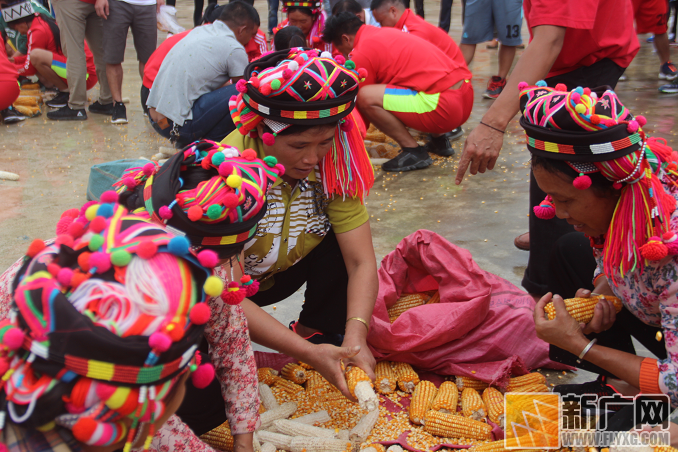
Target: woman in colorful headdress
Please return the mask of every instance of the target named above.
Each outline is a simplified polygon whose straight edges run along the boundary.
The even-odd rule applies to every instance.
[[[532,155],[532,169],[538,185],[549,196],[533,210],[536,216],[545,220],[558,216],[574,226],[576,231],[561,238],[556,247],[551,270],[552,276],[551,291],[540,300],[535,309],[535,323],[538,336],[551,344],[551,359],[601,374],[597,381],[580,385],[557,386],[555,390],[562,393],[635,394],[668,394],[674,407],[678,406],[678,386],[675,381],[678,368],[678,300],[676,296],[678,277],[678,213],[675,208],[678,197],[678,175],[677,154],[661,139],[648,137],[642,129],[647,120],[641,116],[634,117],[611,90],[593,90],[579,87],[569,93],[563,84],[550,89],[541,81],[535,87],[520,83],[521,123],[527,134],[527,146]],[[593,319],[581,327],[565,310],[562,298],[591,297],[591,293],[619,297],[624,307],[617,315],[610,300],[601,300],[596,307]],[[636,356],[631,340],[631,334],[659,358]],[[555,320],[547,320],[543,307],[552,300],[556,311]]]
[[[111,450],[136,448],[148,450],[155,433],[180,405],[184,395],[186,379],[190,374],[195,385],[203,387],[211,383],[215,368],[201,363],[196,351],[210,314],[206,294],[220,280],[190,252],[187,240],[167,233],[164,228],[131,214],[123,206],[107,203],[90,205],[77,223],[48,244],[40,240],[33,241],[13,283],[13,301],[9,317],[0,323],[1,422],[3,450],[26,451]]]
[[[283,5],[282,10],[288,17],[272,30],[274,35],[279,31],[288,26],[294,26],[300,28],[306,37],[306,45],[320,51],[332,52],[332,45],[325,43],[322,39],[322,35],[326,18],[325,12],[323,9],[322,1],[317,0],[303,1],[298,1],[282,0]],[[275,40],[271,43],[273,50],[283,50],[274,48]]]

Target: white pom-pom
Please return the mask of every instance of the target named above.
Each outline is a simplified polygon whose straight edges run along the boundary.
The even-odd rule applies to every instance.
[[[239,156],[239,154],[235,151],[231,149],[228,149],[222,152],[226,158],[234,158]]]
[[[320,54],[321,58],[332,58],[332,56],[330,52],[324,51]]]
[[[293,72],[298,70],[299,68],[299,66],[297,62],[296,61],[292,61],[288,64],[288,68]]]

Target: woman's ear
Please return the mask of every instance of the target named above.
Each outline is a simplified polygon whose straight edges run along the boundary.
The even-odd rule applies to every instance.
[[[264,131],[264,127],[263,123],[260,122],[260,123],[256,125],[256,127],[257,133],[260,138],[263,136]]]

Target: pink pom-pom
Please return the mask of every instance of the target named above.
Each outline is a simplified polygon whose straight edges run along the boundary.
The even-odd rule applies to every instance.
[[[149,176],[155,173],[156,167],[154,163],[150,162],[145,164],[142,168],[142,170],[145,176]]]
[[[104,230],[106,226],[106,221],[105,217],[97,216],[90,222],[89,229],[91,231],[98,234]]]
[[[285,174],[285,167],[281,164],[279,163],[274,166],[274,170],[278,173],[279,176],[281,176]]]
[[[224,206],[231,209],[237,207],[240,203],[240,198],[234,193],[229,193],[224,196],[223,201]]]
[[[345,120],[341,125],[341,130],[347,133],[351,131],[353,129],[354,125],[353,121],[351,120]]]
[[[158,247],[152,240],[148,239],[139,243],[136,249],[136,254],[143,259],[149,259],[153,257],[157,252]]]
[[[239,286],[238,282],[232,281],[228,283],[227,287],[230,288],[238,288]]]
[[[617,190],[621,190],[622,186],[623,186],[622,183],[618,182],[614,182],[612,185],[613,189]]]
[[[222,300],[226,303],[230,305],[237,305],[242,302],[246,295],[246,290],[241,290],[231,291],[225,290],[222,294]]]
[[[202,218],[203,214],[203,210],[200,206],[194,205],[188,209],[187,215],[190,220],[193,221],[198,221]]]
[[[571,94],[571,100],[576,104],[578,104],[579,103],[581,99],[581,95],[578,92],[574,91]]]
[[[662,239],[665,244],[675,242],[678,238],[678,236],[672,231],[667,231],[662,235]]]
[[[87,209],[88,208],[92,205],[97,204],[97,201],[89,201],[86,203],[80,208],[79,217],[84,217]]]
[[[518,87],[519,91],[522,91],[528,87],[530,85],[526,82],[524,81],[520,81],[522,82],[519,82]]]
[[[137,183],[137,182],[134,178],[130,177],[124,177],[122,181],[125,186],[131,189],[132,188],[136,187]]]
[[[167,206],[161,206],[159,210],[159,215],[161,219],[167,220],[171,219],[173,217],[173,213],[171,209]]]
[[[218,171],[219,173],[222,177],[226,177],[232,174],[233,174],[233,170],[234,166],[231,162],[224,162],[219,165]]]
[[[636,120],[632,120],[628,123],[627,127],[627,131],[630,133],[635,133],[639,128],[640,127],[638,122]]]
[[[67,217],[75,219],[76,218],[79,216],[79,210],[74,208],[64,211],[61,215],[60,218],[64,218]]]
[[[590,96],[591,92],[591,89],[589,88],[584,88],[583,90],[583,94],[588,95],[586,96]]]
[[[260,92],[262,95],[267,96],[271,94],[272,90],[270,84],[265,84],[260,86]]]
[[[533,210],[537,218],[544,220],[549,220],[555,217],[556,212],[554,207],[551,203],[546,201],[542,201],[539,205],[534,207]]]
[[[334,57],[335,61],[340,65],[343,65],[346,61],[345,57],[341,55],[338,55]]]
[[[672,241],[674,242],[665,243],[665,245],[667,249],[667,254],[670,255],[678,255],[678,241]]]
[[[198,303],[190,310],[189,317],[191,322],[196,325],[202,325],[206,323],[209,319],[211,314],[211,310],[209,306],[205,303]]]
[[[217,266],[218,262],[218,257],[217,253],[212,250],[205,249],[201,251],[197,254],[197,258],[201,265],[207,268],[213,268]]]
[[[56,277],[61,268],[58,264],[54,263],[51,263],[47,265],[47,269],[50,274],[55,277]]]
[[[79,238],[80,237],[84,234],[85,230],[84,224],[80,222],[76,221],[69,225],[67,233],[73,237],[75,238]]]
[[[260,85],[260,81],[256,76],[252,76],[249,80],[251,85],[256,88],[258,88]]]
[[[612,119],[607,118],[609,119],[605,119],[601,122],[608,128],[613,127],[617,125],[617,122]]]
[[[60,269],[57,275],[57,281],[63,286],[67,287],[71,285],[72,278],[74,273],[72,269],[66,267]]]
[[[567,92],[568,90],[566,85],[562,83],[558,83],[557,85],[556,83],[555,89],[556,91]]]
[[[191,378],[193,384],[196,388],[201,389],[206,388],[213,380],[215,375],[215,371],[213,365],[209,363],[203,364],[198,367],[195,372],[192,373]]]
[[[244,79],[240,79],[236,84],[236,90],[241,93],[246,93],[247,91],[247,83]]]
[[[74,218],[70,217],[61,217],[57,223],[56,230],[57,235],[63,234],[68,232],[70,225],[74,223]]]
[[[254,280],[250,285],[246,286],[245,290],[246,294],[246,297],[251,297],[257,293],[260,285],[258,281]]]
[[[100,274],[108,271],[111,267],[110,255],[106,253],[102,252],[95,252],[91,254],[89,260],[89,264],[90,268],[96,268],[96,272]]]
[[[103,383],[97,383],[96,386],[95,391],[100,400],[107,401],[113,394],[117,389],[115,386]]]
[[[270,133],[267,132],[263,134],[262,139],[263,143],[268,146],[273,146],[275,142],[275,136]]]
[[[168,350],[172,346],[172,341],[171,337],[164,333],[160,332],[156,332],[151,334],[148,341],[151,348],[159,351],[164,352]]]
[[[293,73],[289,68],[285,68],[282,73],[283,77],[285,80],[289,80],[293,75]]]
[[[640,252],[643,257],[648,260],[653,261],[657,261],[662,259],[668,255],[668,250],[666,246],[661,241],[659,237],[651,237],[648,242],[640,247]]]
[[[592,182],[590,177],[586,175],[580,173],[580,176],[576,177],[573,182],[573,186],[579,190],[583,190],[587,189],[591,186]]]
[[[314,49],[307,52],[307,55],[312,58],[318,57],[318,52]]]
[[[647,122],[647,120],[644,116],[640,115],[637,115],[635,119],[636,121],[640,126],[641,127],[645,126]]]
[[[73,247],[74,241],[73,237],[67,234],[61,234],[56,237],[55,244],[58,245],[64,245],[68,247]]]
[[[115,203],[118,201],[119,197],[118,193],[112,190],[109,190],[103,193],[102,192],[101,199],[100,197],[102,203]],[[144,166],[145,170],[146,166]]]
[[[20,348],[23,343],[25,338],[25,334],[19,329],[14,327],[10,327],[5,333],[3,337],[3,344],[12,350],[16,350]]]

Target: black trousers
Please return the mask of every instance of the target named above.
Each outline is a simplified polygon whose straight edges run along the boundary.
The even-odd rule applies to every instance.
[[[414,10],[416,14],[423,18],[424,18],[424,0],[414,0],[415,6]],[[410,9],[410,0],[405,0],[406,7]]]
[[[288,269],[273,276],[275,282],[273,286],[267,290],[259,292],[249,299],[260,306],[267,306],[282,301],[290,296],[306,283],[305,300],[298,320],[302,325],[329,333],[344,334],[347,309],[347,297],[348,275],[341,251],[334,232],[330,230],[324,239],[305,257]]]
[[[443,29],[447,33],[449,33],[451,22],[451,11],[453,4],[453,0],[441,0],[440,10],[439,17],[439,28]]]
[[[548,264],[556,241],[564,235],[574,231],[573,227],[564,220],[556,218],[549,220],[542,220],[536,217],[533,212],[533,207],[540,204],[546,195],[538,186],[532,173],[530,173],[529,202],[529,213],[530,253],[527,267],[522,282],[523,287],[531,294],[542,295],[548,292],[547,286],[550,272]],[[570,91],[578,86],[593,88],[607,85],[614,88],[625,69],[608,59],[604,59],[588,67],[582,67],[570,72],[546,79],[547,85],[553,87],[559,83],[564,83]]]

